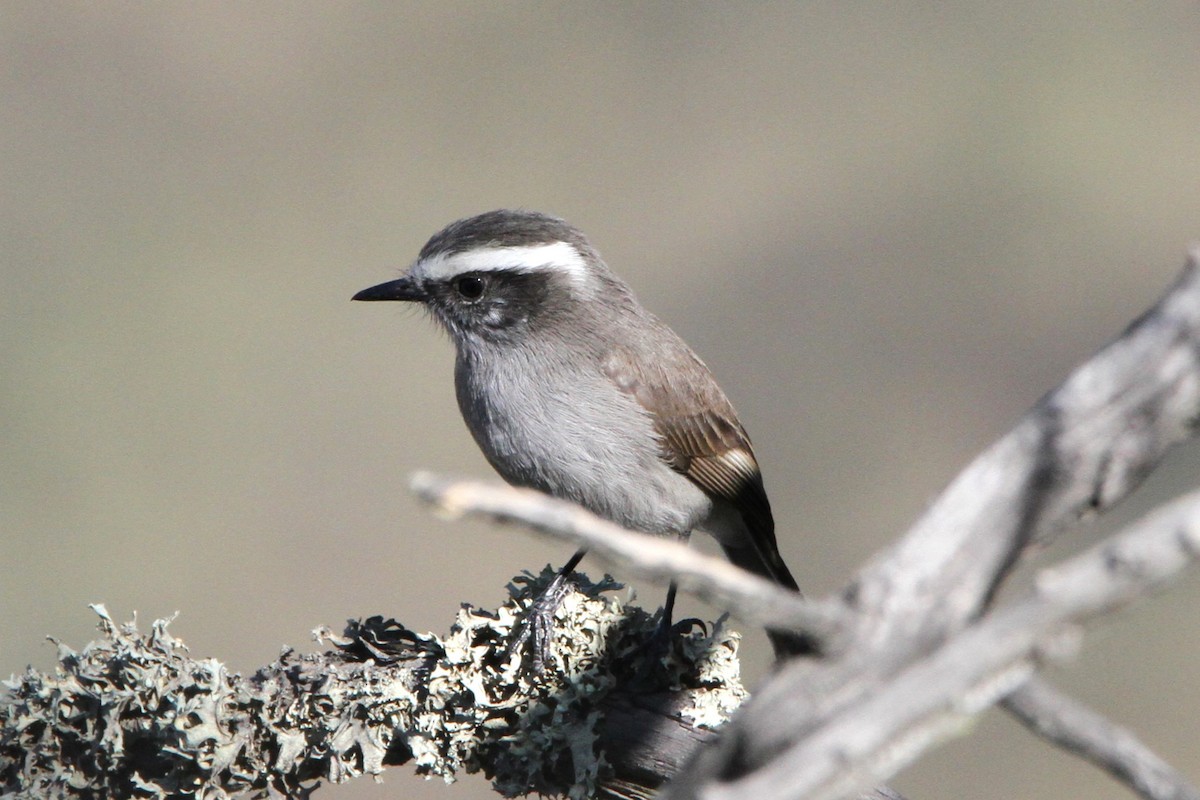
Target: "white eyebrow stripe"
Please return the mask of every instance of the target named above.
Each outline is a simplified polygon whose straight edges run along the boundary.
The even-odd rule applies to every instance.
[[[458,275],[470,272],[484,272],[511,269],[523,270],[548,269],[564,272],[578,283],[587,283],[588,269],[584,260],[573,246],[565,242],[553,242],[534,246],[481,248],[456,253],[436,255],[418,262],[413,269],[414,276],[424,280],[446,280]]]

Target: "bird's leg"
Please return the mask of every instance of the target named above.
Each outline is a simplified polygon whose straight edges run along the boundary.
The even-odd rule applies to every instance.
[[[665,600],[661,618],[659,624],[659,635],[665,633],[668,638],[672,627],[673,613],[677,590],[677,585],[673,580],[669,585],[668,592]]]
[[[661,686],[670,679],[667,671],[668,657],[672,654],[675,630],[673,619],[673,611],[678,586],[671,581],[658,623],[637,656],[637,666],[631,685],[649,690]],[[696,620],[688,620],[680,625],[691,625]]]
[[[550,647],[554,633],[554,616],[567,592],[567,584],[574,570],[587,551],[581,549],[569,559],[529,607],[517,628],[507,649],[508,656],[526,647],[531,666],[535,674],[541,674],[550,656]]]
[[[647,660],[660,660],[671,652],[671,642],[674,631],[673,618],[673,610],[676,598],[677,586],[676,582],[670,582],[667,594],[659,621],[653,633],[647,643],[647,651],[651,657]]]

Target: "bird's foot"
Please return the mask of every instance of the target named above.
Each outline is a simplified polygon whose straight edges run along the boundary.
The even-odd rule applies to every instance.
[[[535,676],[543,674],[547,665],[553,658],[552,648],[555,629],[555,616],[564,599],[571,589],[569,576],[558,574],[530,605],[515,628],[505,651],[506,661],[519,654]]]

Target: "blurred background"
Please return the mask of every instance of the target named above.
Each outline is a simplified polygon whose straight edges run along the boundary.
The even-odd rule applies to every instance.
[[[707,360],[741,411],[765,471],[786,559],[810,594],[836,590],[865,558],[897,537],[962,465],[1163,292],[1200,236],[1200,11],[1195,3],[484,4],[480,3],[92,4],[0,3],[3,283],[0,299],[0,674],[53,666],[51,634],[78,648],[96,636],[91,601],[143,623],[180,611],[172,628],[195,652],[247,672],[274,659],[283,644],[309,649],[311,628],[371,614],[393,615],[419,630],[446,631],[460,602],[497,604],[511,575],[564,560],[572,550],[509,529],[436,519],[406,491],[413,470],[491,477],[453,402],[451,345],[416,311],[349,302],[354,291],[396,276],[433,232],[452,219],[503,205],[550,210],[584,228],[612,266]],[[1092,629],[1078,661],[1055,670],[1053,681],[1137,730],[1166,759],[1200,781],[1198,578]],[[940,749],[894,781],[913,798],[1126,798],[1127,793],[1098,772],[1045,746],[995,711],[968,736]],[[1051,562],[1200,481],[1200,443],[1176,451],[1130,503],[1043,555]],[[489,798],[487,783],[474,777],[448,787],[398,770],[321,793],[331,798]],[[750,681],[766,667],[766,640],[748,630],[743,651]],[[646,605],[661,603],[659,588],[640,587]]]

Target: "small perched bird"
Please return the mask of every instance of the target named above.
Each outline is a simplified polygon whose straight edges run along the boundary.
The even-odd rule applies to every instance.
[[[354,300],[415,302],[424,306],[449,333],[456,347],[455,387],[462,418],[489,462],[506,481],[575,502],[624,527],[651,534],[687,537],[694,529],[711,533],[734,564],[795,591],[797,585],[778,552],[771,511],[748,435],[711,372],[676,333],[640,305],[629,286],[612,272],[580,231],[557,217],[521,210],[496,210],[454,222],[430,238],[406,275],[355,294]],[[768,632],[778,656],[803,651],[806,645],[791,635]],[[581,550],[559,573],[560,584],[584,554]],[[668,619],[674,595],[672,586],[664,616]]]

